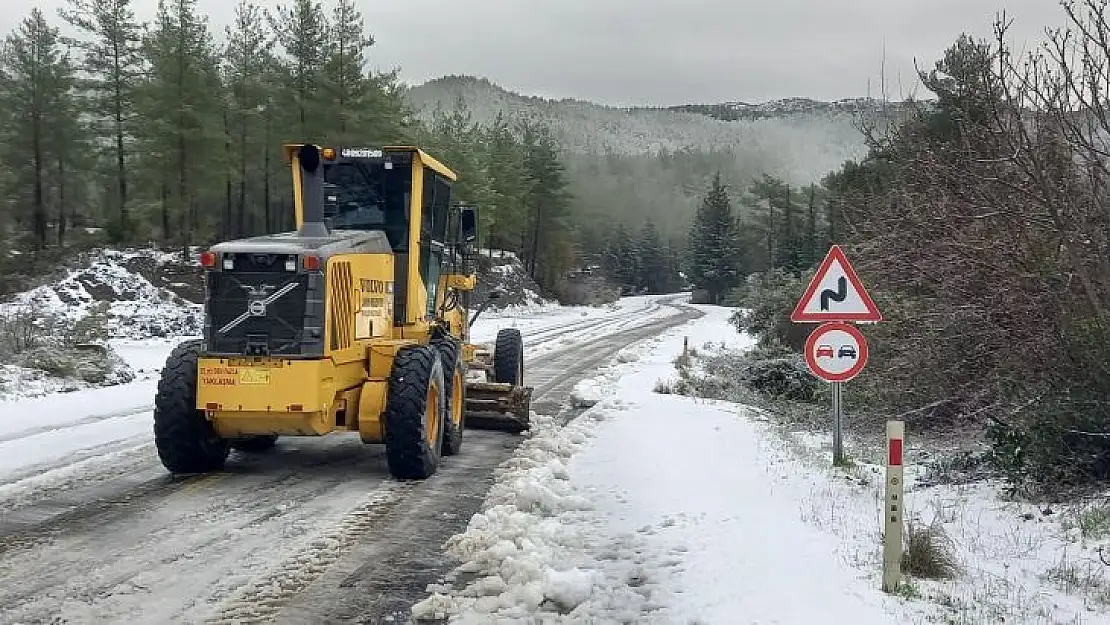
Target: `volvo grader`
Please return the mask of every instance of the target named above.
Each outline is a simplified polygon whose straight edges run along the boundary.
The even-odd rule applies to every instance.
[[[478,209],[450,201],[456,173],[417,147],[352,147],[290,144],[282,152],[291,170],[296,230],[218,243],[201,254],[206,290],[202,339],[183,342],[170,353],[157,386],[153,424],[158,457],[171,474],[197,474],[222,469],[232,449],[247,453],[268,450],[282,437],[357,433],[365,443],[383,444],[389,472],[398,479],[426,479],[437,471],[442,457],[459,453],[470,412],[499,429],[527,429],[532,389],[524,385],[523,343],[518,329],[501,328],[492,347],[470,342],[470,325],[500,292],[493,290],[468,319],[476,279],[475,264],[479,247]]]

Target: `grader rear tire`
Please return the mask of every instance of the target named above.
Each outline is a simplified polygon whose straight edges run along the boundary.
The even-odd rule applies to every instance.
[[[466,385],[466,368],[459,354],[459,342],[449,337],[432,344],[439,351],[445,376],[445,396],[446,416],[444,424],[442,451],[443,456],[457,455],[461,448],[465,423]]]
[[[402,348],[395,357],[389,383],[384,419],[386,456],[390,472],[396,479],[426,479],[435,473],[439,466],[446,412],[443,366],[438,351],[428,345]]]
[[[498,383],[508,383],[517,386],[523,385],[524,377],[524,368],[523,345],[521,334],[517,328],[504,328],[498,331],[495,343],[493,358],[494,381]]]
[[[202,412],[196,408],[196,393],[199,355],[202,348],[202,341],[194,340],[181,343],[171,352],[162,371],[155,398],[154,421],[155,442],[159,457],[165,467],[173,473],[202,473],[221,469],[230,453],[229,441],[220,438]]]

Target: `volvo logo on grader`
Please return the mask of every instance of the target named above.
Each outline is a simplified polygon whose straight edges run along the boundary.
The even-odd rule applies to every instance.
[[[471,313],[465,292],[474,290],[479,228],[477,208],[450,204],[450,191],[457,174],[418,148],[402,147],[371,150],[296,144],[283,147],[292,174],[296,231],[222,242],[201,255],[211,291],[205,305],[204,339],[181,343],[167,359],[155,398],[154,426],[157,451],[165,467],[175,473],[201,473],[221,469],[233,449],[257,453],[273,447],[280,436],[320,436],[338,431],[357,433],[364,443],[383,443],[390,473],[398,479],[424,479],[436,473],[443,457],[460,453],[465,429],[483,423],[518,432],[528,428],[532,388],[524,385],[523,343],[518,329],[502,328],[492,346],[470,344],[470,326],[500,292],[495,291]],[[356,201],[334,209],[342,230],[332,230],[324,218],[325,183],[343,197],[370,198],[374,188],[406,188],[372,207],[392,216],[388,236],[379,221],[357,224],[368,207]],[[261,275],[226,273],[224,258],[241,255],[266,254],[286,257],[285,272]],[[424,182],[448,189],[446,201],[424,206],[419,199]],[[458,250],[458,258],[429,263],[418,251],[437,247]],[[363,176],[343,176],[338,169],[363,158]],[[232,297],[218,287],[231,279],[246,291],[245,297]],[[366,304],[378,312],[365,332]],[[467,379],[467,371],[484,374],[484,382]],[[383,154],[394,167],[379,167]],[[399,281],[376,279],[395,273]],[[390,265],[379,261],[392,253]],[[449,288],[435,288],[445,278]]]
[[[381,280],[367,279],[361,279],[360,283],[362,292],[377,293],[387,293],[386,287],[387,283]]]

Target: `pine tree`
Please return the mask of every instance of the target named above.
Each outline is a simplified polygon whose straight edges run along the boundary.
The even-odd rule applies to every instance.
[[[681,290],[685,285],[681,275],[681,265],[680,256],[674,244],[664,244],[663,252],[664,266],[664,279],[660,288],[660,293],[673,293]]]
[[[707,291],[711,303],[718,303],[722,295],[730,288],[738,284],[740,280],[740,257],[739,235],[736,222],[733,216],[729,197],[719,172],[714,176],[709,190],[697,211],[690,229],[688,249],[689,279],[696,288]]]
[[[282,65],[287,85],[286,98],[295,114],[295,131],[301,141],[323,142],[326,138],[327,129],[331,124],[319,106],[324,102],[321,86],[324,82],[323,72],[329,51],[329,27],[321,3],[315,0],[294,0],[293,7],[278,6],[277,15],[269,17],[271,25],[285,54]]]
[[[59,180],[65,181],[65,150],[71,147],[67,139],[59,135],[59,130],[71,126],[74,119],[73,90],[76,79],[74,65],[63,45],[58,29],[49,25],[40,10],[35,8],[13,33],[7,36],[0,59],[0,153],[0,161],[8,163],[13,170],[13,182],[23,197],[30,188],[31,225],[34,247],[40,250],[46,247],[49,221],[48,206],[52,172],[61,174]]]
[[[369,86],[364,75],[365,53],[374,43],[374,39],[365,35],[364,21],[353,0],[338,0],[333,10],[328,39],[328,55],[323,64],[323,76],[331,126],[329,134],[339,141],[345,141],[363,125],[363,113],[374,113],[366,108]]]
[[[547,126],[526,120],[521,126],[525,157],[524,161],[526,176],[530,187],[525,202],[529,212],[528,231],[525,235],[526,244],[524,260],[531,277],[545,287],[552,287],[566,267],[561,265],[571,262],[567,257],[567,249],[570,244],[567,223],[568,196],[566,190],[565,169],[560,159],[559,149]],[[545,275],[540,275],[541,266]]]
[[[69,0],[69,7],[58,11],[64,20],[79,30],[82,35],[72,41],[84,52],[83,69],[88,77],[81,86],[89,92],[89,110],[96,122],[95,131],[98,136],[112,139],[105,153],[111,163],[114,191],[109,209],[115,213],[116,223],[111,229],[119,239],[126,240],[135,233],[130,210],[129,168],[136,104],[135,90],[142,72],[141,31],[131,8],[131,0]]]
[[[48,128],[46,136],[53,158],[52,166],[54,194],[56,200],[57,242],[59,246],[64,245],[68,229],[76,225],[79,202],[87,201],[87,178],[90,163],[87,157],[94,149],[89,138],[88,127],[81,122],[82,107],[73,91],[74,77],[71,73],[63,79],[72,86],[56,103],[55,114]]]
[[[277,148],[265,143],[263,120],[272,87],[267,80],[273,61],[272,53],[273,41],[265,26],[263,9],[249,0],[241,0],[237,6],[234,27],[226,27],[227,44],[224,55],[225,82],[229,91],[229,124],[235,147],[237,190],[235,204],[235,236],[244,236],[249,229],[248,197],[262,196],[257,190],[252,193],[247,190],[256,170],[254,155],[259,151]],[[262,202],[251,202],[256,205]]]
[[[638,244],[637,286],[644,289],[650,294],[657,294],[663,291],[666,280],[666,269],[663,246],[657,229],[653,221],[648,220],[644,225],[640,233]]]
[[[807,214],[802,258],[805,266],[814,266],[819,260],[818,239],[819,235],[818,228],[818,187],[815,183],[807,186]]]
[[[490,245],[498,247],[510,247],[513,241],[521,241],[520,237],[513,237],[511,233],[522,233],[526,226],[525,201],[532,188],[525,170],[525,156],[523,146],[513,134],[509,122],[500,112],[485,128],[483,140],[490,184],[494,205],[482,207]]]
[[[780,220],[778,226],[778,244],[775,257],[775,265],[785,269],[790,272],[797,272],[802,268],[804,239],[802,226],[797,205],[794,200],[794,191],[786,181],[774,179],[774,195],[771,202],[778,201]]]
[[[624,290],[630,291],[637,287],[640,275],[639,265],[640,259],[636,243],[627,228],[623,224],[619,224],[611,231],[610,239],[605,256],[605,271],[607,276],[621,286]]]
[[[161,157],[148,160],[149,166],[157,168],[161,188],[163,236],[167,238],[176,227],[182,247],[187,250],[202,227],[214,221],[209,208],[203,214],[199,207],[219,205],[212,187],[201,182],[211,177],[214,172],[225,171],[221,97],[222,91],[216,51],[205,21],[197,15],[194,0],[160,0],[153,30],[144,39],[144,53],[150,66],[147,82],[143,84],[140,99],[143,118],[144,151]]]

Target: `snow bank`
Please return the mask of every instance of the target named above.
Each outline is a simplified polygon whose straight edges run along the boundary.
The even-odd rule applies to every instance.
[[[603,522],[589,499],[577,493],[570,480],[566,463],[590,438],[595,424],[606,417],[605,411],[593,411],[564,428],[552,418],[533,415],[532,433],[512,458],[498,469],[498,483],[491,489],[483,511],[472,518],[465,533],[452,537],[447,544],[447,554],[464,562],[453,575],[462,588],[454,593],[449,585],[433,589],[432,595],[411,609],[416,618],[442,618],[453,615],[452,623],[578,623],[601,619],[621,621],[653,622],[653,615],[664,602],[665,589],[644,575],[645,567],[659,566],[656,556],[648,553],[635,535],[613,536],[583,530]]]

